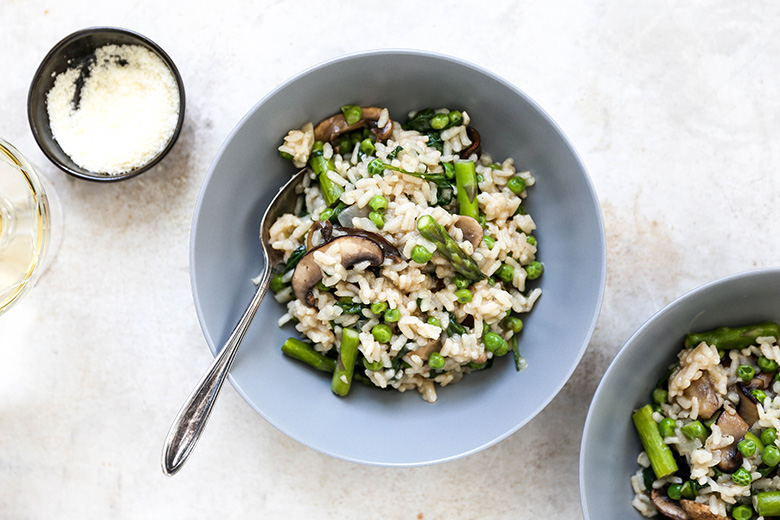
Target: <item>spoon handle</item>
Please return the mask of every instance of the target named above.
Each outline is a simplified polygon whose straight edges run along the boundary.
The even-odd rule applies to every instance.
[[[184,404],[172,424],[164,443],[162,458],[163,472],[168,475],[174,475],[188,458],[200,437],[213,409],[214,405],[241,343],[269,287],[272,270],[266,258],[266,262],[262,278],[252,299],[223,347]]]

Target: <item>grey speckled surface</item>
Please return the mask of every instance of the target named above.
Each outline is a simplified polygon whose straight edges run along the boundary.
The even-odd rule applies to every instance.
[[[245,518],[373,518],[377,506],[386,518],[580,518],[576,471],[581,428],[598,379],[620,346],[651,314],[682,293],[722,275],[779,263],[780,135],[778,5],[769,3],[579,2],[574,1],[451,3],[452,17],[433,21],[442,7],[409,1],[331,8],[319,2],[169,2],[92,3],[0,0],[0,43],[3,47],[0,134],[23,152],[55,185],[66,215],[66,233],[56,262],[26,299],[0,320],[0,489],[0,515],[4,518]],[[444,52],[474,62],[510,80],[541,104],[566,132],[588,167],[602,205],[608,241],[608,277],[602,313],[590,346],[572,379],[544,411],[519,432],[494,447],[465,459],[431,467],[389,470],[338,461],[308,449],[282,435],[258,416],[228,387],[193,458],[175,479],[163,477],[159,465],[161,444],[172,417],[211,359],[194,314],[188,274],[189,227],[198,190],[211,160],[232,127],[259,98],[296,72],[337,55],[389,45]],[[156,169],[126,182],[102,186],[70,178],[49,165],[34,143],[25,115],[26,90],[38,62],[56,41],[75,30],[92,25],[121,25],[149,36],[169,52],[184,77],[188,98],[186,126],[172,154]],[[378,21],[367,25],[349,20],[349,15]]]

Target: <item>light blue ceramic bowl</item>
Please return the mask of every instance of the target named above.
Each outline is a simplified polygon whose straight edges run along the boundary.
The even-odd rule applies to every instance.
[[[703,286],[677,299],[648,320],[623,346],[607,370],[594,395],[584,427],[580,458],[580,490],[583,513],[586,520],[639,520],[643,518],[630,504],[634,496],[629,479],[638,469],[636,459],[642,448],[631,419],[633,411],[649,402],[652,390],[682,349],[685,335],[690,332],[708,330],[722,326],[737,326],[769,320],[780,320],[780,267],[747,272],[727,277]]]
[[[539,256],[547,268],[539,283],[544,293],[526,321],[521,348],[530,368],[518,374],[509,358],[490,370],[470,375],[458,384],[441,389],[437,404],[427,404],[414,392],[400,393],[358,387],[342,400],[331,393],[329,379],[282,355],[280,345],[295,329],[275,325],[284,308],[269,297],[262,305],[231,370],[231,382],[251,406],[272,425],[309,447],[349,461],[390,466],[409,466],[443,462],[474,453],[512,434],[541,411],[569,379],[588,343],[599,311],[605,276],[605,240],[598,202],[584,167],[560,129],[533,101],[511,84],[478,67],[450,57],[408,50],[383,50],[342,57],[305,71],[271,92],[249,111],[228,137],[209,170],[195,210],[191,246],[191,275],[194,298],[202,329],[212,353],[222,345],[255,290],[250,280],[263,269],[257,230],[262,214],[275,192],[294,171],[291,165],[280,158],[276,150],[287,130],[328,117],[343,104],[387,106],[394,118],[404,118],[407,111],[429,107],[454,107],[467,110],[482,137],[483,148],[497,158],[513,157],[518,167],[530,169],[537,178],[526,205],[538,224]]]

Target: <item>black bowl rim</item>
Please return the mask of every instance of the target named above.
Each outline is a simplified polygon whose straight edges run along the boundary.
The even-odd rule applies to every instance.
[[[100,182],[113,182],[127,179],[138,175],[150,169],[160,162],[174,146],[182,130],[185,112],[185,92],[183,80],[175,64],[168,54],[155,42],[149,38],[137,32],[125,28],[106,26],[95,26],[79,30],[70,34],[55,44],[42,60],[34,75],[28,91],[27,104],[27,111],[28,119],[34,138],[41,150],[48,159],[59,168],[69,174],[78,178]],[[127,35],[142,41],[151,47],[169,67],[175,78],[180,98],[179,115],[174,132],[165,148],[153,159],[149,163],[128,172],[116,175],[108,175],[96,174],[86,170],[76,170],[60,162],[51,152],[41,137],[41,132],[45,129],[50,135],[51,131],[48,125],[39,125],[32,112],[32,97],[41,95],[40,84],[44,67],[49,61],[66,47],[75,41],[85,36],[99,33],[115,33]]]

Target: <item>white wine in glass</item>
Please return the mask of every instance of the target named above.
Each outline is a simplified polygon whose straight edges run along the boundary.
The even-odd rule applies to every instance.
[[[47,192],[41,178],[20,152],[4,140],[0,139],[0,315],[8,309],[34,285],[53,257],[57,246],[56,236],[60,213],[58,202],[52,192]]]

